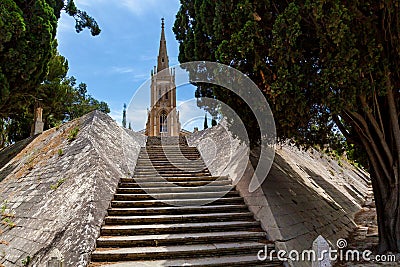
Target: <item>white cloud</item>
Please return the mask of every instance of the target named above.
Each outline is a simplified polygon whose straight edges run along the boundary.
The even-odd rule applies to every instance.
[[[139,0],[121,0],[117,2],[124,7],[125,8],[126,8],[134,14],[138,16],[141,16],[148,12],[162,12],[167,8],[168,8],[170,0],[169,1],[161,0],[145,0],[147,1]]]
[[[136,70],[130,67],[119,67],[115,66],[111,68],[111,71],[114,73],[116,73],[123,74],[136,72],[134,71]]]
[[[110,114],[109,114],[112,118],[113,119],[119,124],[117,125],[121,125],[122,123],[122,109],[117,111],[115,110],[111,110]]]
[[[133,77],[133,81],[136,82],[140,81],[145,82],[148,78],[149,80],[150,74],[151,73],[141,73],[139,74],[135,74]]]
[[[75,0],[75,3],[79,9],[80,6],[92,6],[101,4],[107,1],[103,0]]]
[[[132,13],[137,16],[142,16],[147,13],[150,12],[164,13],[166,10],[170,11],[171,6],[177,6],[170,4],[174,1],[168,0],[169,1],[161,0],[120,0],[118,1],[112,1],[112,4],[123,8],[128,10]],[[102,0],[76,0],[76,4],[79,8],[80,6],[84,7],[88,7],[104,5],[110,4],[110,1]],[[175,2],[179,1],[174,0]]]
[[[157,56],[153,54],[155,53],[152,50],[151,55],[146,55],[142,54],[140,57],[140,60],[143,61],[152,61],[156,62],[157,60]]]
[[[128,112],[127,113],[127,124],[131,123],[131,126],[133,130],[138,131],[143,130],[147,121],[147,110],[140,109],[138,110],[131,110]]]
[[[198,127],[200,130],[203,129],[204,123],[204,119],[206,111],[202,109],[200,109],[197,105],[196,98],[195,100],[194,98],[186,101],[177,101],[177,110],[179,111],[180,117],[181,127],[187,130],[192,131],[193,131],[194,127]],[[208,123],[210,127],[211,125],[211,116],[208,112],[207,115],[209,123]]]

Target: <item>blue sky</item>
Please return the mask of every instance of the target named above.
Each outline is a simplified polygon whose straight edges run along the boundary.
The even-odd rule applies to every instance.
[[[119,0],[115,1],[101,0],[74,0],[79,9],[86,11],[96,19],[102,30],[100,36],[92,37],[87,29],[80,33],[75,33],[74,20],[64,13],[59,22],[57,37],[59,53],[67,58],[69,63],[69,76],[74,76],[80,82],[87,83],[89,94],[98,99],[108,103],[111,110],[110,115],[121,125],[123,103],[129,104],[136,91],[150,76],[150,71],[156,63],[160,36],[161,18],[165,17],[165,30],[170,66],[178,64],[178,43],[175,39],[172,29],[176,14],[179,9],[179,0]],[[195,89],[191,86],[184,86],[177,89],[177,100],[181,116],[182,126],[188,130],[192,131],[194,126],[203,127],[204,111],[197,108],[193,99]],[[131,114],[127,121],[131,121],[135,130],[143,129],[146,118],[146,109],[141,113]]]

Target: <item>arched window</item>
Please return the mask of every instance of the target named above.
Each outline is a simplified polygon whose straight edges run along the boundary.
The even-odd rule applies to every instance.
[[[162,111],[160,115],[160,133],[166,133],[168,132],[167,125],[167,115],[165,111]]]

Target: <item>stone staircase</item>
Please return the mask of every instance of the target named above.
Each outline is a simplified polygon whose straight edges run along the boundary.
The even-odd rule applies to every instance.
[[[149,138],[146,146],[141,149],[133,178],[121,178],[118,188],[101,229],[101,235],[97,240],[97,248],[92,254],[90,266],[259,266],[282,266],[282,263],[275,259],[264,261],[257,260],[258,250],[274,250],[274,244],[266,239],[266,235],[247,207],[237,191],[231,187],[231,182],[228,177],[213,177],[210,173],[196,148],[187,146],[186,141],[181,139],[175,142],[171,141],[162,145],[156,138]]]

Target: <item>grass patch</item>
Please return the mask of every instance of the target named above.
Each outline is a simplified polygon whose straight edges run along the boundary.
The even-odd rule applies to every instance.
[[[59,188],[66,180],[67,179],[60,179],[54,184],[50,185],[50,189],[55,190]]]
[[[4,201],[0,208],[0,211],[1,223],[7,227],[11,228],[10,229],[15,227],[17,225],[11,220],[13,219],[10,219],[15,217],[14,213],[11,213],[8,208],[7,205],[7,201]]]
[[[4,219],[3,217],[2,222],[5,226],[10,228],[11,229],[15,227],[16,226],[15,222],[14,222],[8,217],[5,218]]]
[[[25,259],[21,260],[21,262],[23,265],[24,266],[28,266],[31,261],[31,257],[29,256],[28,255]]]
[[[31,171],[34,167],[34,159],[33,155],[32,155],[25,164],[26,164],[28,170]]]
[[[76,139],[77,135],[78,135],[79,131],[80,130],[78,126],[77,126],[73,128],[69,133],[67,137],[67,140],[70,142]]]
[[[62,149],[60,149],[62,148],[58,149],[58,156],[62,156],[64,153]]]

